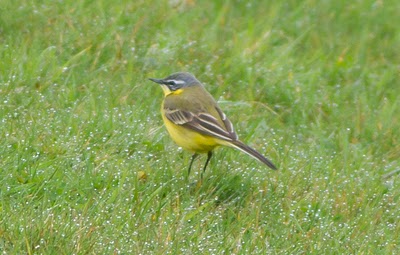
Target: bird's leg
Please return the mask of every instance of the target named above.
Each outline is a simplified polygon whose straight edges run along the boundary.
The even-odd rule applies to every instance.
[[[197,158],[198,154],[196,153],[192,155],[190,164],[188,170],[188,177],[189,177],[191,170],[191,168],[195,158]]]
[[[201,179],[203,178],[203,174],[205,171],[210,160],[212,156],[212,151],[209,151],[207,154],[207,159],[203,169],[203,172],[201,174]]]

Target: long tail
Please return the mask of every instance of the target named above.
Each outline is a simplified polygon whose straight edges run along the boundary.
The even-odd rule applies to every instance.
[[[229,146],[233,147],[249,155],[263,163],[273,170],[277,170],[277,167],[268,159],[252,148],[245,144],[240,141],[236,140],[238,141],[229,142]]]

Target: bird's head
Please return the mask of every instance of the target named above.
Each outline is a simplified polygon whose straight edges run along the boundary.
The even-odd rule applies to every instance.
[[[201,84],[192,74],[185,72],[177,72],[179,73],[174,73],[163,79],[148,78],[150,80],[161,85],[163,90],[166,96],[167,95],[173,93],[180,93],[180,90],[186,87],[189,87],[197,85],[201,85]]]

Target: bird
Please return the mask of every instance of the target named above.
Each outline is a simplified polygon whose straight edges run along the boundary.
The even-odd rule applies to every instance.
[[[188,170],[189,177],[193,163],[199,154],[207,153],[207,158],[203,169],[202,176],[205,171],[213,155],[213,149],[219,146],[226,146],[235,148],[249,155],[274,170],[278,169],[272,162],[257,151],[241,141],[235,131],[232,123],[221,109],[211,94],[206,90],[204,86],[193,74],[186,72],[176,72],[163,79],[150,78],[148,79],[160,85],[164,93],[164,98],[161,107],[161,115],[169,135],[176,144],[184,149],[193,153],[191,159]]]

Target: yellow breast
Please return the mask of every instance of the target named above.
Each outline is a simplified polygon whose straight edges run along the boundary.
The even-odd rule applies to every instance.
[[[191,130],[175,124],[170,121],[164,116],[163,118],[166,128],[174,142],[184,149],[197,153],[206,153],[212,150],[219,145],[217,139],[210,136],[203,135]]]

